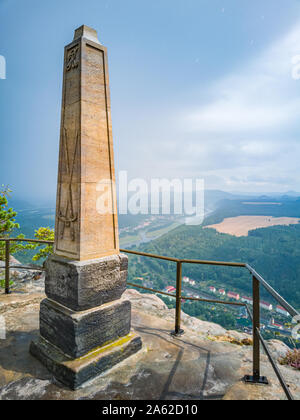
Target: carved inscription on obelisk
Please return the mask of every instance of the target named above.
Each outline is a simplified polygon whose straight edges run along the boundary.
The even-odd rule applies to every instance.
[[[110,100],[106,48],[99,43],[96,38],[91,36],[85,37],[83,32],[76,31],[74,40],[65,50],[60,146],[58,183],[57,196],[55,254],[80,261],[98,258],[119,253],[115,188],[115,180],[111,123]],[[97,204],[101,198],[101,193],[108,191],[110,212],[101,212]]]

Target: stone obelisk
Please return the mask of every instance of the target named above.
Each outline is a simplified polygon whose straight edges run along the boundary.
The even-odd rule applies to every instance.
[[[142,344],[140,338],[131,329],[131,303],[121,298],[126,286],[128,261],[126,256],[119,253],[117,213],[110,105],[110,99],[106,48],[98,42],[97,32],[86,26],[82,26],[75,31],[73,42],[65,47],[58,181],[54,254],[45,262],[46,272],[45,289],[47,297],[40,305],[40,335],[37,341],[32,342],[30,350],[61,382],[74,389],[138,351]]]

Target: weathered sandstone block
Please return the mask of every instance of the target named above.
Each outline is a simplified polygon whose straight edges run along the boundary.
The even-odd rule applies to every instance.
[[[129,301],[118,300],[86,311],[79,312],[75,312],[49,299],[42,300],[40,311],[40,333],[43,338],[60,349],[66,354],[74,358],[80,357],[94,349],[112,342],[130,333],[131,317],[131,305]]]
[[[80,311],[99,306],[108,302],[120,299],[126,287],[128,260],[127,256],[122,254],[121,254],[88,261],[70,261],[64,258],[56,256],[50,257],[46,263],[46,273],[45,290],[47,297],[73,310]]]
[[[97,349],[78,359],[72,359],[67,356],[40,336],[39,340],[31,342],[30,350],[31,354],[43,363],[47,367],[49,371],[53,373],[58,380],[69,387],[74,390],[78,388],[86,382],[96,377],[137,352],[142,348],[142,342],[140,337],[131,332],[130,334],[109,345]]]

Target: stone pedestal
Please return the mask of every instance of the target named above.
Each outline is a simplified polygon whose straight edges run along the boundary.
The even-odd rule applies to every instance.
[[[86,381],[92,379],[100,373],[112,367],[140,349],[142,345],[140,338],[131,331],[131,303],[127,300],[122,300],[121,296],[126,287],[127,269],[128,261],[126,255],[121,254],[84,262],[70,261],[64,258],[55,256],[49,258],[46,263],[46,291],[47,299],[43,300],[40,307],[40,338],[31,344],[30,352],[36,357],[54,374],[56,378],[72,389],[76,389]]]
[[[75,311],[81,311],[99,306],[106,303],[121,298],[126,288],[128,261],[127,255],[119,254],[86,261],[71,261],[65,258],[54,255],[49,258],[45,264],[46,273],[45,286],[46,295],[51,299]]]

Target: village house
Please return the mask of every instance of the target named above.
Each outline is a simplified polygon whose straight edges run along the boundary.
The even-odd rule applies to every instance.
[[[267,302],[263,301],[261,301],[260,304],[261,308],[266,310],[271,311],[273,310],[273,305]]]
[[[195,280],[188,278],[190,277],[184,276],[182,280],[183,280],[183,282],[188,284],[192,286],[194,286],[196,284]]]
[[[228,292],[227,296],[230,298],[237,300],[240,300],[240,295],[238,293],[232,292]]]
[[[278,328],[276,329],[284,330],[284,326],[280,324],[277,323],[273,317],[270,324],[272,327]]]
[[[242,302],[245,303],[252,305],[253,305],[253,299],[250,297],[243,296],[241,299]]]
[[[287,317],[289,317],[290,316],[289,312],[288,312],[281,306],[277,305],[276,310],[276,312]]]

